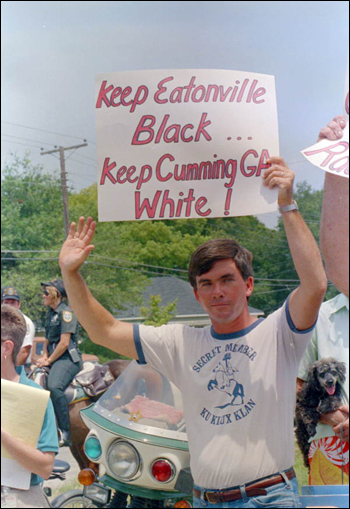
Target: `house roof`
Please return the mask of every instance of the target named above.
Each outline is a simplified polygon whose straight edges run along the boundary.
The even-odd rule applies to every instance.
[[[209,317],[205,312],[194,296],[192,287],[188,282],[173,276],[165,276],[163,277],[156,277],[152,279],[150,284],[145,289],[143,295],[143,306],[147,305],[151,295],[160,295],[162,298],[161,305],[164,306],[177,300],[176,315],[169,323],[178,322],[193,325],[207,325],[211,323]],[[123,310],[116,313],[117,318],[129,322],[143,322],[140,310],[141,306],[129,306]],[[261,316],[265,313],[258,309],[247,306],[251,315],[257,316]]]

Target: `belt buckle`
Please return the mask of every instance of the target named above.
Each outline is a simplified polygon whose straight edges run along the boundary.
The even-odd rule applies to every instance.
[[[204,500],[212,504],[214,504],[218,503],[218,500],[211,500],[211,495],[218,495],[219,493],[211,491],[206,492],[204,494]]]

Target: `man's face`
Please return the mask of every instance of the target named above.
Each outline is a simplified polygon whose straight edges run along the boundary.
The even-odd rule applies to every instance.
[[[234,324],[244,313],[247,309],[247,298],[252,294],[254,286],[252,277],[251,276],[245,281],[232,258],[217,261],[209,272],[196,277],[197,288],[194,292],[197,300],[208,314],[212,322],[216,332],[220,332],[219,327],[225,325]]]
[[[19,300],[11,298],[7,298],[3,300],[2,303],[5,304],[12,306],[18,309],[19,309],[21,304]]]

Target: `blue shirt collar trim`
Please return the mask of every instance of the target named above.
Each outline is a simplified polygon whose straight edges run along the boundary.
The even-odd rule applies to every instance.
[[[246,335],[250,332],[261,323],[264,319],[265,318],[259,318],[259,319],[249,326],[241,330],[231,333],[224,334],[220,334],[215,332],[213,326],[211,326],[211,334],[213,338],[221,340],[235,339]]]

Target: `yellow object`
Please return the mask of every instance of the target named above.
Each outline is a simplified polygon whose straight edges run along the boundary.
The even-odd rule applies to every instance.
[[[337,485],[342,484],[342,473],[340,468],[332,463],[329,459],[327,459],[323,453],[318,449],[313,456],[311,464],[310,479],[310,485]],[[344,472],[344,484],[349,484],[349,479],[348,475]]]
[[[138,421],[144,417],[140,412],[140,410],[136,411],[138,412],[130,412],[131,416],[129,420],[130,421],[134,421],[132,422],[138,423]]]
[[[38,441],[43,423],[50,393],[44,390],[26,385],[1,379],[1,427],[12,436],[20,441],[33,447],[37,446]],[[31,473],[12,458],[12,457],[1,445],[1,476],[2,484],[13,488],[24,489],[29,489]]]

